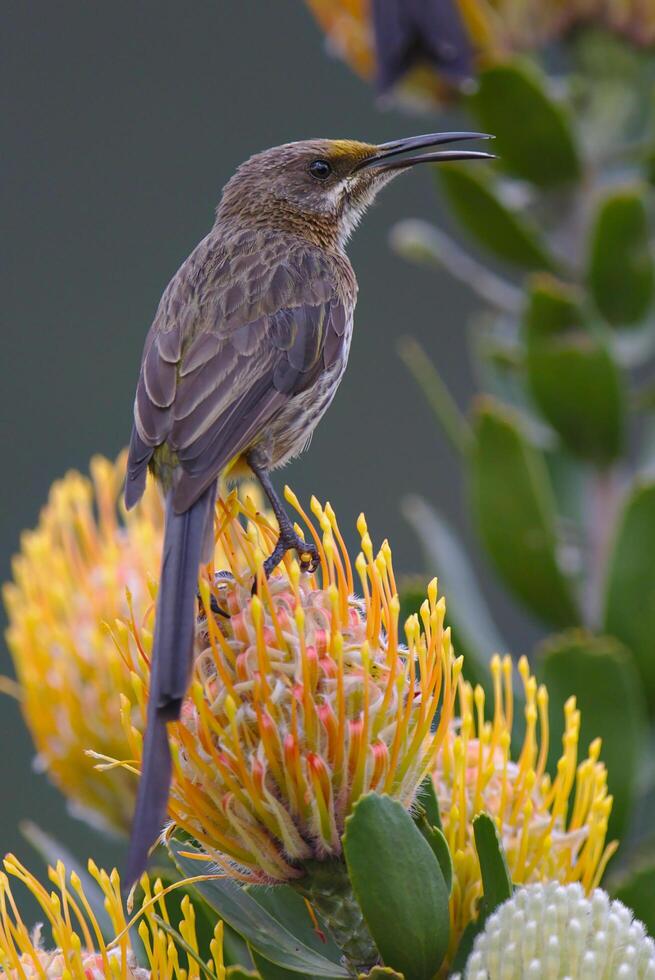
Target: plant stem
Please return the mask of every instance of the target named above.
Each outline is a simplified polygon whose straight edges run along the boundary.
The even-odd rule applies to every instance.
[[[454,278],[469,288],[488,304],[502,313],[516,316],[523,307],[524,295],[521,290],[472,257],[447,235],[439,229],[420,219],[406,219],[396,224],[390,234],[390,246],[400,255],[410,261],[445,270]]]
[[[446,436],[454,448],[463,456],[467,453],[472,440],[471,429],[438,372],[421,345],[414,338],[404,337],[398,343],[398,349],[401,358],[418,384],[436,415]]]
[[[292,887],[308,900],[328,925],[335,941],[344,954],[348,966],[356,976],[361,971],[368,972],[379,960],[379,954],[371,936],[353,892],[345,863],[339,860],[305,862],[306,876],[291,882]]]

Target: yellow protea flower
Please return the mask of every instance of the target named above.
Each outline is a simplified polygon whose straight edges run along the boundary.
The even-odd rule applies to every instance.
[[[463,87],[448,71],[448,58],[439,59],[438,35],[444,24],[436,17],[459,21],[462,41],[469,50],[470,72],[505,59],[515,53],[536,51],[581,25],[598,25],[625,37],[638,47],[655,45],[655,5],[647,0],[450,0],[444,5],[426,3],[407,8],[403,0],[378,0],[381,8],[397,8],[396,31],[392,41],[382,31],[376,35],[373,11],[376,0],[305,0],[328,39],[329,49],[366,80],[377,79],[379,88],[386,93],[393,77],[395,92],[401,99],[432,104],[452,99]]]
[[[517,760],[510,758],[514,708],[511,658],[494,656],[490,665],[493,681],[493,713],[486,718],[484,689],[460,681],[455,723],[451,723],[432,775],[446,837],[454,862],[454,884],[451,899],[451,942],[453,950],[468,923],[477,917],[477,902],[483,893],[471,819],[483,809],[494,817],[504,846],[511,878],[515,884],[552,881],[563,883],[579,882],[588,894],[598,885],[606,866],[618,843],[605,844],[611,805],[605,766],[599,760],[600,738],[591,743],[587,756],[579,761],[580,714],[572,697],[566,704],[562,754],[552,781],[546,770],[549,742],[547,689],[531,675],[526,657],[518,662],[525,698],[525,734]]]
[[[7,639],[17,676],[22,710],[37,750],[39,764],[78,810],[120,832],[128,829],[136,787],[133,777],[121,770],[99,774],[93,770],[94,762],[83,753],[89,747],[111,756],[124,754],[125,746],[120,719],[119,693],[129,685],[129,677],[107,627],[119,616],[143,617],[152,604],[159,567],[163,529],[163,509],[155,486],[150,484],[140,504],[127,515],[119,504],[125,470],[124,453],[115,463],[99,456],[92,459],[90,480],[74,470],[53,485],[36,529],[23,533],[20,552],[13,560],[13,582],[3,588],[9,623]]]
[[[131,675],[147,675],[146,652],[135,647],[127,665],[122,647],[113,639],[116,619],[152,623],[163,536],[163,506],[154,481],[149,481],[141,502],[127,514],[121,502],[126,456],[123,452],[115,462],[98,455],[91,460],[90,479],[73,470],[53,485],[36,528],[22,534],[20,553],[13,559],[13,581],[2,590],[9,620],[7,640],[18,680],[16,691],[38,754],[37,762],[69,800],[72,810],[94,822],[123,834],[129,830],[137,784],[133,776],[120,767],[98,771],[91,750],[104,757],[125,758],[129,753],[121,718],[121,696],[133,704],[133,724],[144,724],[133,692]],[[219,567],[225,560],[219,549],[214,560]]]
[[[227,871],[256,882],[284,882],[304,875],[303,862],[339,856],[345,820],[359,796],[371,790],[389,794],[409,808],[423,776],[432,768],[450,722],[461,662],[453,656],[449,631],[443,627],[445,604],[432,584],[421,612],[406,623],[407,646],[399,638],[399,605],[388,543],[375,555],[363,516],[358,520],[362,549],[354,564],[363,599],[354,598],[354,574],[332,509],[313,500],[312,509],[320,527],[320,534],[289,490],[286,497],[297,510],[316,543],[321,557],[321,573],[302,574],[296,560],[288,556],[267,582],[261,573],[262,560],[274,544],[277,531],[247,497],[241,502],[235,492],[219,506],[218,544],[228,561],[214,580],[200,583],[204,614],[198,625],[194,679],[179,722],[170,726],[175,771],[168,810],[174,825],[190,833]],[[126,662],[135,661],[137,649],[150,650],[152,622],[144,630],[132,619],[115,628],[114,638]],[[124,697],[124,726],[134,760],[141,754],[141,724],[135,725],[132,703]],[[133,683],[143,713],[147,697],[146,687],[135,674]],[[440,721],[433,731],[431,722],[440,706]],[[257,595],[250,594],[257,575]]]
[[[89,861],[88,869],[104,898],[104,904],[114,937],[111,941],[105,937],[78,874],[67,872],[62,862],[48,869],[49,878],[55,889],[47,888],[13,855],[7,855],[3,861],[4,872],[0,872],[0,978],[8,980],[130,980],[196,980],[201,977],[226,980],[222,948],[223,923],[219,921],[215,928],[208,963],[201,959],[196,935],[194,907],[187,894],[181,901],[178,933],[183,941],[178,948],[168,926],[170,922],[166,901],[166,892],[159,879],[151,884],[146,876],[142,877],[143,898],[134,916],[128,920],[122,899],[118,871],[108,873]],[[43,925],[38,925],[30,931],[23,920],[11,884],[16,882],[25,887],[36,899],[51,934],[54,948],[48,948],[43,937]],[[145,954],[145,964],[140,966],[131,944],[129,929],[136,926]]]

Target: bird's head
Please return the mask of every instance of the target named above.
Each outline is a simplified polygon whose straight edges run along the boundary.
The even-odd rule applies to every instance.
[[[395,176],[418,164],[469,159],[491,159],[493,154],[458,149],[434,150],[438,146],[464,140],[491,138],[484,134],[464,132],[430,134],[401,139],[377,145],[350,140],[315,139],[291,143],[266,150],[251,157],[241,165],[226,186],[217,213],[218,222],[235,221],[277,227],[318,239],[323,244],[345,242],[380,189]]]

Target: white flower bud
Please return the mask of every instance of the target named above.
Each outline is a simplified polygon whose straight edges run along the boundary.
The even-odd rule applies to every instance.
[[[578,883],[566,885],[549,882],[529,885],[519,890],[496,910],[476,939],[464,971],[464,980],[525,980],[529,978],[548,980],[596,980],[602,977],[614,980],[655,980],[655,942],[648,936],[642,923],[634,919],[631,911],[618,901],[612,901],[604,891],[596,889],[588,898]]]

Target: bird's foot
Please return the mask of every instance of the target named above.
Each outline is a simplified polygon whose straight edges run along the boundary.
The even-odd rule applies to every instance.
[[[221,607],[214,592],[210,593],[210,610],[216,615],[226,618],[231,618],[229,612],[225,609]],[[227,580],[233,580],[233,576],[230,571],[222,570],[215,573],[214,578],[214,586],[217,591],[221,591],[221,584]],[[201,602],[201,596],[199,591],[196,598]]]
[[[307,542],[297,534],[293,528],[289,526],[282,529],[274,550],[264,563],[263,570],[267,580],[274,570],[280,563],[287,552],[293,550],[297,553],[302,571],[312,574],[316,571],[320,564],[320,556],[316,545],[312,542]],[[253,595],[256,591],[256,581],[253,587]]]

